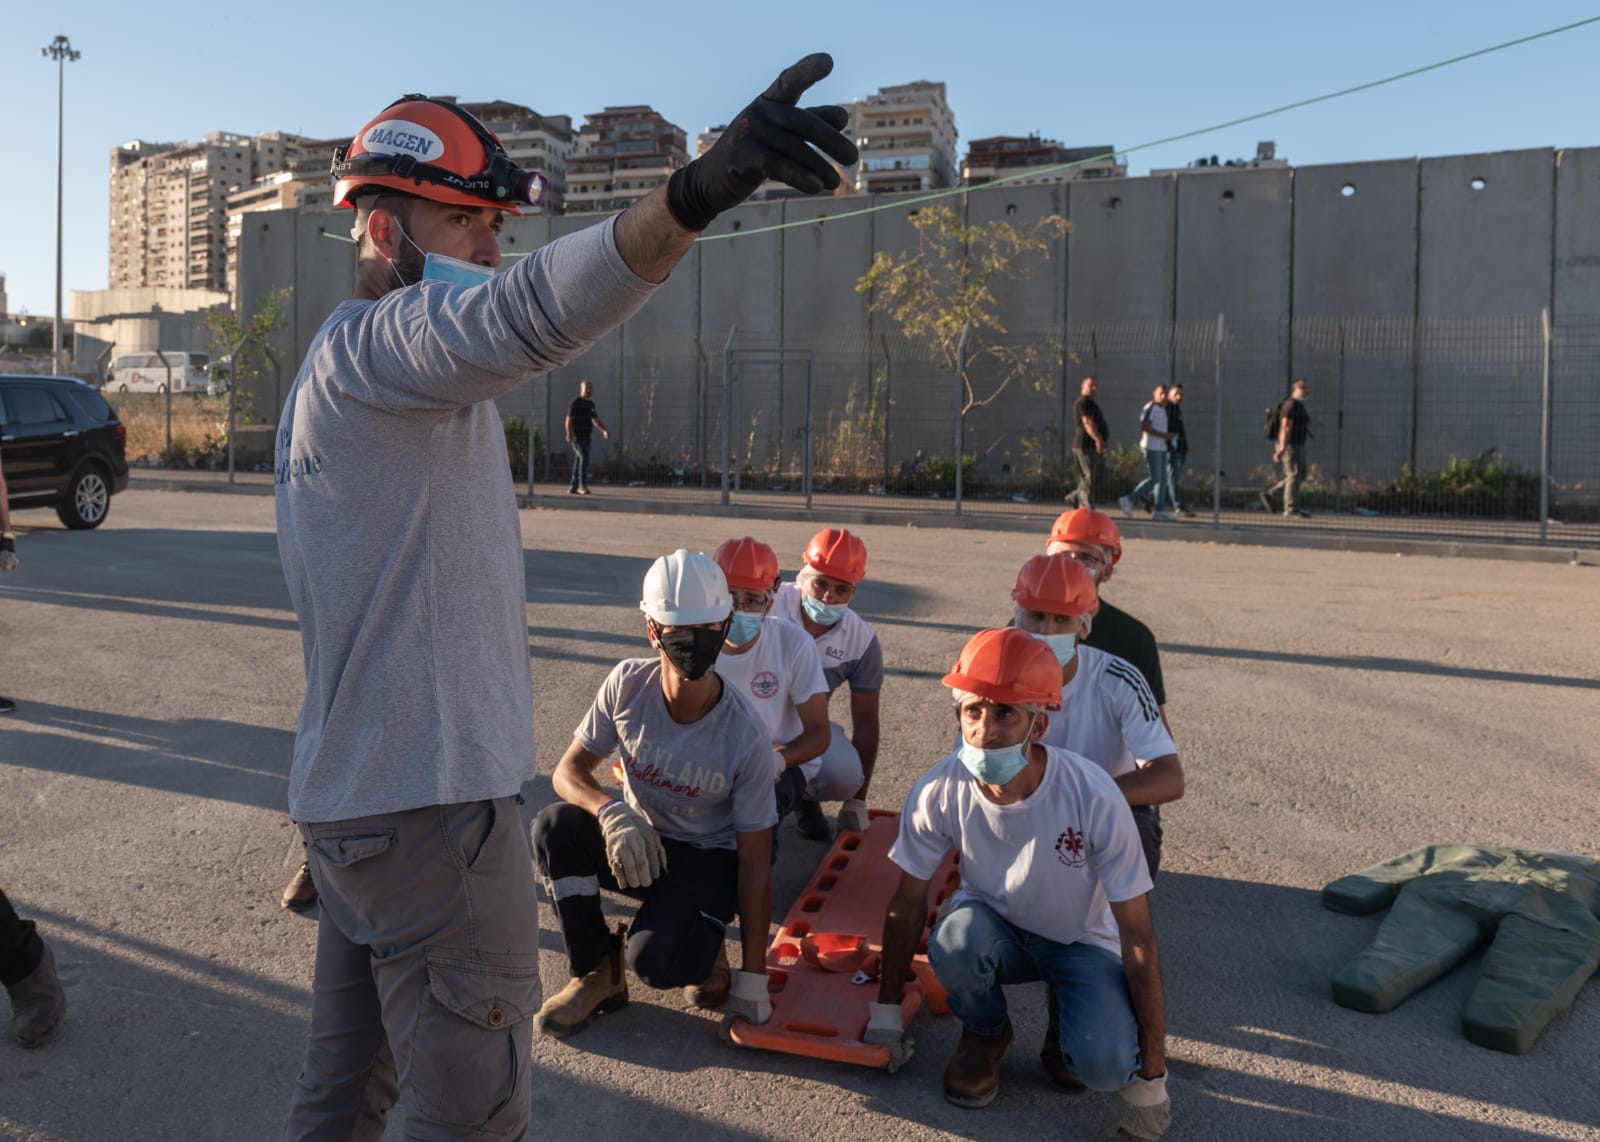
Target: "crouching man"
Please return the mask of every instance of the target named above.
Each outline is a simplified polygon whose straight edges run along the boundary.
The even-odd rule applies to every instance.
[[[682,550],[656,560],[645,576],[641,607],[654,657],[623,660],[609,674],[552,778],[561,800],[536,816],[532,830],[536,864],[557,914],[574,978],[537,1013],[535,1031],[559,1038],[577,1030],[596,1014],[616,1010],[629,1002],[625,966],[651,988],[688,987],[694,1002],[762,1023],[772,1015],[764,966],[772,902],[771,832],[777,821],[773,785],[787,761],[773,749],[765,726],[713,669],[728,629],[733,604],[723,573],[709,556]],[[608,934],[599,896],[601,888],[627,893],[641,901],[630,931]],[[621,751],[624,797],[615,799],[594,778],[594,771],[612,751]],[[724,949],[726,925],[738,914],[745,971],[731,973]]]
[[[879,1001],[870,1005],[867,1041],[894,1043],[901,1038],[901,1003],[906,976],[921,932],[930,879],[952,845],[959,850],[962,885],[928,939],[929,960],[964,1030],[944,1074],[944,1095],[957,1106],[983,1108],[997,1095],[1002,1059],[1013,1038],[1003,986],[1041,980],[1051,984],[1060,1007],[1063,1059],[1082,1086],[1118,1093],[1115,1137],[1161,1138],[1171,1117],[1165,1086],[1164,1004],[1156,941],[1145,896],[1152,885],[1127,800],[1106,771],[1076,754],[1041,743],[1062,694],[1061,666],[1046,643],[1017,628],[981,631],[968,642],[944,683],[954,690],[961,745],[914,784],[906,799],[890,856],[903,872],[886,913]]]

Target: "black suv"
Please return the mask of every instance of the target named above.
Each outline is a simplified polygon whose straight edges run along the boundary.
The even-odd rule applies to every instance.
[[[112,409],[95,389],[73,377],[0,375],[0,453],[11,510],[53,506],[66,528],[85,529],[100,526],[109,511],[110,497],[127,487],[129,469],[125,458],[126,430]]]

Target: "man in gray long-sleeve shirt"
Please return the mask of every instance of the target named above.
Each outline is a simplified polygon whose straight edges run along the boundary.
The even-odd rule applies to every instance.
[[[534,776],[532,707],[520,528],[500,420],[491,399],[534,375],[566,364],[635,312],[713,218],[772,177],[808,193],[838,186],[838,174],[812,146],[846,166],[856,160],[840,108],[797,109],[796,98],[832,68],[827,55],[810,56],[783,73],[708,153],[623,214],[552,243],[495,277],[502,212],[538,200],[539,179],[515,167],[490,131],[453,103],[409,95],[391,105],[335,156],[335,202],[354,207],[359,256],[356,295],[335,309],[315,338],[284,406],[275,445],[279,550],[301,628],[307,681],[288,790],[321,902],[310,1038],[286,1133],[292,1139],[353,1137],[366,1087],[387,1081],[387,1040],[411,1138],[521,1139],[529,1117],[529,1021],[538,1007],[538,928],[531,854],[517,809],[521,785]]]

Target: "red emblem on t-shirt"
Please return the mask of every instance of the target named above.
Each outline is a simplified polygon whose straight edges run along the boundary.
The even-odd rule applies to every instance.
[[[1086,862],[1084,837],[1070,826],[1058,838],[1055,845],[1058,855],[1062,862],[1070,867],[1080,867]]]
[[[751,682],[752,693],[758,698],[767,699],[772,697],[778,692],[780,684],[777,675],[770,671],[762,671],[754,676]]]

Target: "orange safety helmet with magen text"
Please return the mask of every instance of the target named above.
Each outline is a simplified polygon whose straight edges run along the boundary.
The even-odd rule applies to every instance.
[[[1058,543],[1086,543],[1103,547],[1109,550],[1112,566],[1120,561],[1122,551],[1119,531],[1113,520],[1103,513],[1085,508],[1078,508],[1061,513],[1054,522],[1047,543],[1047,548]]]
[[[1037,705],[1049,710],[1060,709],[1062,693],[1062,671],[1054,653],[1044,641],[1017,627],[981,630],[966,643],[953,669],[941,679],[944,685],[1000,703]]]
[[[759,591],[771,591],[776,589],[780,572],[778,559],[773,549],[766,544],[747,536],[742,538],[725,540],[712,556],[725,575],[729,587]]]
[[[335,151],[331,172],[335,180],[334,204],[355,207],[358,191],[385,189],[452,205],[499,208],[513,214],[521,214],[520,206],[540,203],[546,186],[543,176],[515,166],[497,136],[471,113],[449,101],[412,93],[394,102],[360,130],[350,144]]]
[[[1052,555],[1037,555],[1030,558],[1019,571],[1012,595],[1013,600],[1024,609],[1053,614],[1079,616],[1092,613],[1099,608],[1094,574],[1084,565],[1066,554],[1059,553]]]
[[[829,528],[818,532],[811,539],[802,557],[805,563],[818,573],[854,584],[858,583],[865,577],[867,560],[865,545],[861,540],[845,529]]]

